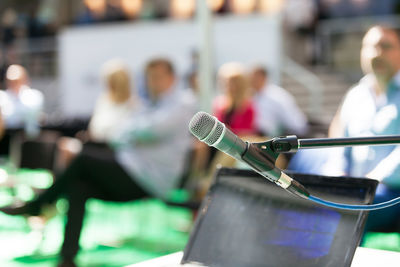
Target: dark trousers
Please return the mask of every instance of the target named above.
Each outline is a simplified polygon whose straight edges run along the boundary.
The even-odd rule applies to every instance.
[[[96,148],[94,149],[86,149],[76,157],[65,171],[56,177],[55,183],[46,191],[39,195],[37,199],[31,203],[33,207],[41,208],[39,207],[46,203],[52,203],[61,196],[65,196],[69,203],[69,209],[67,215],[67,221],[65,227],[64,240],[61,251],[62,258],[74,258],[79,249],[79,239],[82,227],[85,211],[85,203],[90,198],[94,198],[111,201],[124,202],[142,198],[147,195],[122,168],[116,161],[113,153],[110,149],[104,148]]]

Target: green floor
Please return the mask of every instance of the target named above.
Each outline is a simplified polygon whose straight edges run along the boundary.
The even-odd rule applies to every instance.
[[[119,204],[92,200],[87,204],[88,215],[86,219],[81,240],[82,249],[77,260],[80,266],[123,266],[178,251],[183,249],[187,241],[192,219],[190,211],[178,208],[171,208],[156,200],[148,200]],[[40,228],[32,219],[28,220],[21,216],[9,216],[0,214],[0,266],[54,266],[57,261],[57,253],[61,244],[64,221],[64,215],[57,215],[48,220],[44,228]],[[64,210],[63,203],[58,203],[58,210]],[[48,213],[53,213],[52,208]]]
[[[82,249],[78,257],[78,265],[83,266],[123,266],[178,251],[183,249],[188,238],[188,230],[191,225],[191,213],[183,209],[168,207],[156,200],[149,200],[120,204],[92,200],[87,205],[88,213],[81,240]],[[43,229],[38,228],[35,223],[21,216],[9,216],[0,214],[0,266],[20,267],[25,266],[55,266],[57,261],[57,253],[61,243],[64,220],[64,216],[60,215],[51,218]],[[381,249],[400,251],[400,234],[369,233],[363,246]],[[58,202],[58,210],[63,210],[64,203]],[[50,208],[49,213],[54,213]]]
[[[80,266],[123,266],[182,250],[187,242],[192,221],[192,213],[186,209],[170,207],[155,199],[147,199],[125,203],[114,203],[97,200],[90,200],[87,204],[87,213],[81,238],[81,251],[78,256],[77,261]],[[62,240],[65,212],[67,208],[65,201],[59,200],[56,205],[45,208],[44,218],[16,216],[10,216],[0,213],[0,266],[55,266],[58,259],[58,253]],[[11,204],[16,200],[28,201],[34,197],[35,191],[31,188],[44,189],[51,185],[52,177],[50,173],[44,170],[13,169],[10,165],[0,165],[0,206]],[[177,194],[178,198],[183,196]]]
[[[87,214],[81,238],[81,250],[77,259],[79,266],[122,266],[138,262],[182,250],[187,242],[192,224],[192,213],[187,209],[169,207],[160,201],[152,199],[123,203],[113,203],[96,200],[90,200],[87,204]],[[45,209],[46,223],[38,223],[36,218],[26,218],[22,216],[10,216],[0,213],[0,266],[12,267],[33,266],[55,266],[58,259],[58,251],[61,244],[65,217],[66,203],[61,199],[56,205]],[[4,172],[0,170],[0,198],[0,205],[7,205],[15,199],[28,200],[33,197],[34,192],[30,189],[33,184],[36,188],[44,188],[49,186],[50,175],[43,171],[34,171],[22,170],[17,173],[18,184],[10,189],[8,184],[4,184]],[[396,233],[389,234],[379,233],[368,233],[362,246],[373,248],[400,251],[400,235]]]

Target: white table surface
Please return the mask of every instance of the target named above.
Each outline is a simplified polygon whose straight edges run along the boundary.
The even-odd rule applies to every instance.
[[[391,251],[373,249],[369,248],[358,247],[355,254],[352,262],[351,267],[400,267],[400,253]],[[159,267],[170,266],[174,264],[179,264],[180,261],[183,255],[183,252],[178,252],[150,260],[139,263],[126,266],[127,267]]]

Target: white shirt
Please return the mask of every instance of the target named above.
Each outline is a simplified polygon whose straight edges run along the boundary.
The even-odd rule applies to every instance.
[[[196,110],[196,101],[193,93],[189,90],[172,90],[161,97],[156,104],[146,106],[125,125],[121,129],[120,133],[114,138],[112,145],[115,147],[117,160],[135,180],[140,185],[148,192],[162,198],[167,198],[172,189],[176,188],[183,171],[185,162],[185,158],[193,143],[193,139],[189,133],[188,126],[189,122]]]
[[[40,115],[43,109],[44,102],[44,98],[42,93],[35,89],[30,88],[27,86],[23,86],[20,90],[18,94],[13,91],[9,89],[5,91],[0,91],[0,106],[6,129],[13,129],[24,128],[26,133],[31,136],[36,136],[39,132],[39,123]]]
[[[115,131],[118,127],[122,121],[128,120],[134,115],[134,111],[138,109],[138,103],[131,98],[126,101],[122,103],[117,103],[113,102],[107,94],[102,94],[98,99],[92,116],[88,127],[91,138],[96,141],[110,141],[116,135]]]
[[[348,92],[343,102],[340,114],[340,119],[343,124],[345,132],[345,137],[376,136],[387,135],[400,135],[400,72],[398,72],[389,85],[386,92],[378,97],[374,91],[372,77],[366,76],[354,87]],[[345,171],[352,176],[356,176],[363,177],[367,174],[373,171],[371,178],[379,179],[390,186],[400,188],[400,145],[392,146],[358,146],[344,149],[344,159],[347,164]]]
[[[306,117],[297,105],[293,96],[281,87],[271,84],[269,84],[258,93],[253,96],[253,100],[256,108],[256,124],[259,130],[268,135],[273,136],[277,136],[287,132],[291,134],[302,135],[306,133],[307,129],[307,121]]]

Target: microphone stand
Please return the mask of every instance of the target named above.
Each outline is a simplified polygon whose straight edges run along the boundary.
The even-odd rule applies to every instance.
[[[299,139],[294,134],[289,136],[278,137],[259,143],[253,143],[254,146],[257,147],[263,156],[275,164],[276,159],[279,155],[279,153],[289,153],[298,151],[300,149],[309,149],[327,147],[342,147],[370,145],[391,145],[400,144],[400,136],[393,135],[387,136],[360,137],[340,138],[325,138],[303,139]],[[398,197],[388,201],[375,204],[365,205],[354,205],[332,202],[319,198],[308,193],[306,189],[304,190],[308,195],[299,196],[308,198],[310,200],[323,205],[335,208],[353,210],[373,210],[385,208],[400,203],[400,197]]]
[[[260,147],[265,150],[267,145],[274,153],[289,153],[298,151],[300,149],[309,149],[327,147],[342,147],[370,145],[391,145],[400,144],[400,135],[377,136],[367,137],[360,137],[338,138],[321,138],[303,139],[299,139],[294,135],[289,135],[291,136],[277,137],[264,143],[256,143]]]
[[[400,135],[375,136],[365,137],[332,138],[321,138],[299,139],[295,135],[276,137],[263,142],[251,143],[258,148],[261,153],[262,157],[266,158],[275,165],[277,159],[280,153],[294,153],[301,149],[308,149],[336,147],[340,147],[361,146],[365,145],[369,146],[374,145],[391,145],[400,144]]]

